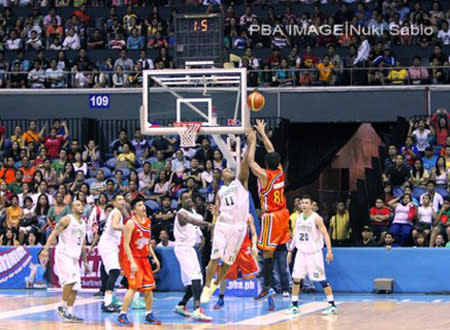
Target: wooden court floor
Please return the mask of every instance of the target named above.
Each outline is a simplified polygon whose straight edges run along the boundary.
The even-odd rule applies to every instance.
[[[416,296],[410,299],[381,299],[377,296],[368,295],[365,299],[342,299],[339,305],[339,314],[331,316],[321,316],[320,311],[325,302],[305,301],[301,306],[308,314],[298,316],[293,318],[285,315],[285,307],[289,305],[289,300],[278,298],[277,304],[279,308],[274,312],[268,313],[262,305],[252,305],[252,301],[248,298],[240,298],[249,300],[245,305],[238,305],[238,309],[233,309],[233,304],[239,303],[235,300],[226,301],[230,307],[229,313],[236,319],[232,322],[216,319],[222,324],[198,323],[185,324],[174,314],[163,306],[156,310],[162,321],[166,323],[162,326],[152,326],[135,323],[134,329],[224,329],[228,330],[241,329],[251,330],[255,329],[300,330],[429,330],[450,330],[450,298],[421,300]],[[96,330],[101,329],[119,329],[124,328],[113,323],[116,315],[109,315],[105,317],[99,311],[97,299],[90,297],[82,297],[78,300],[79,304],[75,309],[78,315],[87,319],[85,324],[69,324],[61,323],[53,309],[58,305],[59,298],[55,296],[51,297],[44,297],[12,296],[0,294],[0,330],[68,329]],[[168,305],[173,306],[173,299],[168,299]],[[131,318],[138,318],[139,314],[132,314]],[[213,316],[212,311],[207,312]],[[162,300],[158,305],[163,305]]]

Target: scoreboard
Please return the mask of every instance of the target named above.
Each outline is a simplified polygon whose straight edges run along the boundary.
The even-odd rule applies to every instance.
[[[175,16],[175,35],[176,47],[175,58],[177,66],[184,66],[186,61],[213,61],[217,64],[222,64],[224,59],[223,41],[224,37],[223,17],[219,14],[180,14]]]

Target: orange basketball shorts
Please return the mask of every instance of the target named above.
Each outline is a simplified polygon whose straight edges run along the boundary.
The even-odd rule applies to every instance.
[[[156,287],[152,269],[148,258],[144,257],[135,257],[134,259],[136,263],[138,269],[136,273],[132,274],[128,260],[121,260],[121,266],[124,273],[128,280],[129,288],[142,292],[154,290]]]
[[[226,276],[227,279],[234,280],[238,279],[238,273],[240,269],[240,271],[243,279],[249,279],[254,277],[259,272],[259,268],[257,263],[254,257],[252,256],[250,246],[245,248],[241,248],[237,256],[235,261],[230,268]]]
[[[272,212],[263,213],[261,217],[261,229],[258,241],[258,248],[265,250],[275,250],[278,245],[284,244],[290,241],[289,228],[289,211],[285,208]]]

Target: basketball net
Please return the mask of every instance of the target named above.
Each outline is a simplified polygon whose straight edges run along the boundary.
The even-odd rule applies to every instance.
[[[195,147],[196,143],[197,135],[200,130],[202,123],[200,122],[174,122],[173,125],[178,128],[178,133],[180,137],[180,147],[184,148],[189,147]]]

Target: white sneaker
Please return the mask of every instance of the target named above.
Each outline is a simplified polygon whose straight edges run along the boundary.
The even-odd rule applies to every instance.
[[[283,291],[282,296],[285,297],[289,297],[290,295],[291,294],[287,291]]]
[[[292,303],[290,307],[286,312],[286,314],[289,315],[296,315],[300,314],[300,311],[298,306],[294,306]]]
[[[209,322],[213,320],[213,318],[204,314],[204,313],[203,309],[199,308],[192,312],[191,315],[192,319],[199,321],[205,322]]]
[[[204,304],[205,303],[209,302],[210,296],[210,292],[209,294],[210,288],[204,286],[202,291],[200,299],[200,303]]]
[[[326,307],[326,309],[322,311],[322,315],[334,315],[338,313],[337,307],[330,304]]]

